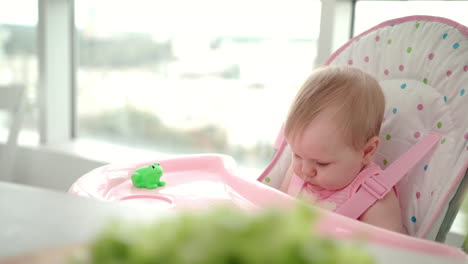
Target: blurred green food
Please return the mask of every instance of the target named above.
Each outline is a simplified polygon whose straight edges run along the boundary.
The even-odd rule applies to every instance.
[[[320,237],[313,232],[313,225],[316,219],[316,213],[310,208],[303,205],[293,209],[270,209],[257,213],[249,213],[232,208],[214,208],[197,214],[185,212],[153,224],[144,224],[137,226],[127,223],[114,224],[101,234],[91,246],[89,259],[83,263],[97,263],[101,264],[114,263],[138,263],[193,264],[228,263],[232,264],[241,263],[337,263],[374,263],[373,258],[361,249],[356,246]]]

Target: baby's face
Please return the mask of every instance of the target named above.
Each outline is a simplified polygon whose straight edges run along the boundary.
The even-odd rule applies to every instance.
[[[330,111],[324,111],[304,130],[303,134],[292,138],[292,140],[287,139],[293,154],[292,164],[295,174],[311,184],[318,190],[335,190],[340,189],[348,185],[358,174],[364,165],[364,151],[357,151],[345,141],[345,137],[339,133],[335,122],[332,118]]]

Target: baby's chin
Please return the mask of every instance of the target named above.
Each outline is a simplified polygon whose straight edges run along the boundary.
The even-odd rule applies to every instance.
[[[333,191],[340,190],[344,188],[349,185],[352,181],[352,180],[348,183],[349,182],[333,183],[329,184],[319,183],[311,181],[307,181],[307,183],[312,190],[317,191]]]
[[[328,190],[318,185],[316,185],[311,183],[307,184],[309,185],[309,189],[310,188],[314,191],[321,191]]]
[[[317,191],[335,191],[340,190],[348,186],[348,184],[336,185],[322,185],[310,183],[309,184],[311,187],[312,188]]]

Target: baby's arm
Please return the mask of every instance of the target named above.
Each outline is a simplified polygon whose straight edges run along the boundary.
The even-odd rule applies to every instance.
[[[373,205],[361,216],[360,220],[369,224],[380,227],[397,232],[406,233],[402,223],[401,212],[398,199],[397,198],[394,191],[390,191],[383,199],[379,200]]]
[[[280,187],[280,191],[285,192],[285,194],[288,190],[289,185],[291,180],[292,174],[293,174],[292,165],[290,165],[287,170],[284,178],[282,183]]]

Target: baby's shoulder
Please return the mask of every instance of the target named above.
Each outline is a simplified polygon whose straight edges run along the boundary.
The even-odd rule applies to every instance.
[[[399,201],[394,191],[390,191],[383,199],[377,201],[361,216],[360,220],[364,222],[398,232],[404,232],[403,226],[401,218],[401,210],[399,205]]]

